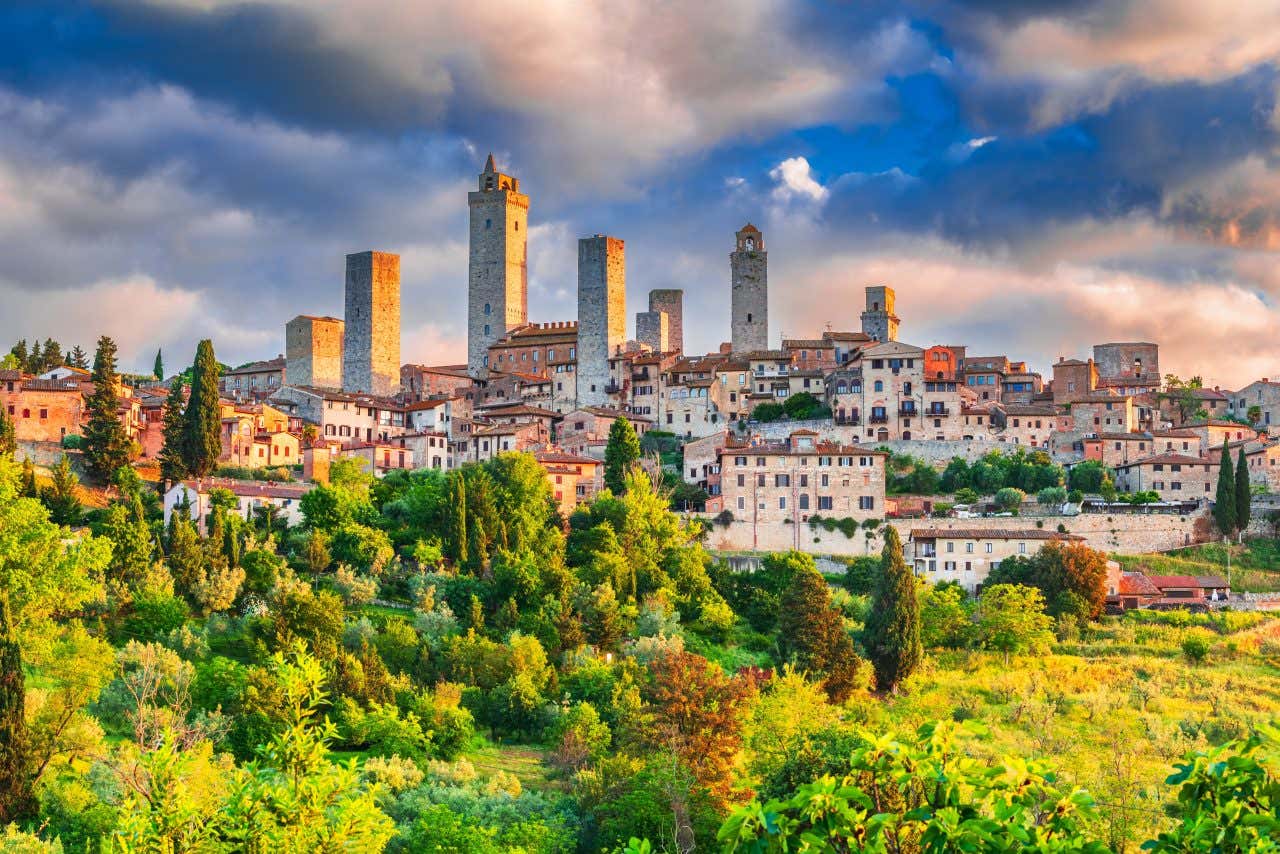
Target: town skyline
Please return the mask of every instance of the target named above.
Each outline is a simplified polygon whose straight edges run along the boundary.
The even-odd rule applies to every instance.
[[[461,200],[489,148],[530,194],[529,309],[534,322],[574,317],[575,240],[596,232],[627,241],[628,304],[638,306],[651,288],[682,288],[690,317],[726,319],[732,233],[750,220],[770,241],[773,340],[855,326],[864,286],[885,284],[897,291],[905,341],[967,344],[973,353],[1017,352],[1041,371],[1097,341],[1156,340],[1168,370],[1231,388],[1276,373],[1274,224],[1275,58],[1257,11],[1228,25],[1170,1],[1159,33],[1144,32],[1139,11],[1098,16],[1053,5],[1002,18],[994,7],[884,7],[825,15],[791,4],[686,10],[643,22],[627,15],[557,13],[553,22],[591,46],[581,66],[547,71],[459,12],[355,25],[327,7],[88,3],[51,12],[20,2],[3,11],[9,49],[0,63],[0,112],[11,132],[0,150],[0,195],[9,200],[0,255],[1,336],[53,338],[89,348],[99,333],[117,338],[125,367],[145,371],[157,345],[176,355],[209,336],[232,365],[282,352],[281,325],[300,310],[340,314],[343,255],[373,247],[402,257],[405,362],[461,362],[465,352],[466,214]],[[302,82],[282,82],[220,40],[217,48],[174,59],[176,50],[229,25],[243,29],[254,54],[288,57]],[[566,34],[517,10],[504,10],[505,33],[551,47]],[[686,350],[710,352],[729,335],[726,322],[690,323]],[[413,44],[416,64],[360,58],[372,39]],[[676,21],[692,22],[676,56],[669,54]],[[1042,69],[1033,60],[1037,44],[1053,51],[1056,65]],[[1086,51],[1080,37],[1104,26],[1108,36]],[[619,38],[633,48],[612,58]],[[323,97],[306,80],[325,80]],[[643,96],[616,99],[629,86]]]

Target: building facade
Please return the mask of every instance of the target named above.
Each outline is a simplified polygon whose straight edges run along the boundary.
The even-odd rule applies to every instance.
[[[735,234],[736,246],[730,257],[731,279],[731,348],[734,353],[767,350],[769,341],[768,306],[767,254],[762,233],[753,225],[749,223]]]
[[[300,315],[286,323],[285,375],[292,384],[338,389],[342,382],[344,335],[344,321],[337,318]]]
[[[668,347],[663,349],[653,348],[659,352],[671,351],[682,354],[684,350],[683,329],[683,289],[656,289],[650,291],[648,297],[649,312],[658,312],[668,315]],[[641,337],[637,331],[637,338]]]
[[[479,178],[478,190],[469,193],[468,369],[473,377],[484,377],[487,371],[485,362],[490,346],[510,330],[527,323],[527,226],[529,197],[520,193],[518,179],[497,171],[491,153]]]
[[[346,392],[389,395],[399,391],[400,369],[400,256],[392,253],[367,251],[346,256],[346,300],[343,349],[342,389]]]
[[[578,406],[602,406],[608,404],[610,379],[609,360],[626,341],[625,266],[625,241],[601,234],[578,240],[578,317],[576,382]]]

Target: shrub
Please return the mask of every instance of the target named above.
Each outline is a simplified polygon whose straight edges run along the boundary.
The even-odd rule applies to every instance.
[[[1185,658],[1193,664],[1200,664],[1207,658],[1209,651],[1209,643],[1205,636],[1198,634],[1188,634],[1181,643],[1181,650]]]
[[[1003,510],[1009,511],[1016,510],[1021,504],[1026,494],[1022,490],[1011,487],[1006,487],[999,490],[995,493],[994,500],[995,504]]]

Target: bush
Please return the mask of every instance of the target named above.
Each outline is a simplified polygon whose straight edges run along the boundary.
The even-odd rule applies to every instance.
[[[188,616],[187,606],[181,598],[167,594],[148,594],[139,594],[134,601],[132,614],[123,621],[122,632],[125,637],[143,642],[158,641],[168,637],[170,633],[184,624]]]
[[[1041,490],[1037,493],[1037,502],[1041,505],[1061,505],[1067,501],[1068,494],[1066,488],[1061,486],[1057,487],[1048,487]]]
[[[75,434],[68,434],[62,437],[61,445],[64,449],[73,450],[78,450],[83,449],[83,437]]]
[[[1188,634],[1181,643],[1181,651],[1185,658],[1193,664],[1200,664],[1207,658],[1210,646],[1208,640],[1201,634]]]
[[[995,504],[1003,510],[1010,511],[1018,509],[1026,495],[1022,490],[1011,487],[1006,487],[999,490],[995,493],[994,500]]]

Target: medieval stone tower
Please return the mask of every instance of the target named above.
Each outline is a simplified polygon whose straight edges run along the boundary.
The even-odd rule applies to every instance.
[[[529,198],[519,192],[519,179],[497,172],[491,153],[479,178],[479,189],[468,194],[470,214],[469,246],[468,371],[472,377],[486,377],[488,348],[510,329],[527,323],[527,223]]]
[[[398,390],[400,382],[400,256],[391,253],[368,251],[346,255],[345,319],[342,364],[342,387],[344,391],[391,395]]]
[[[337,318],[300,315],[286,323],[286,380],[291,385],[335,389],[341,388],[342,382],[344,342],[344,322]]]
[[[666,349],[683,353],[683,311],[682,307],[683,297],[683,289],[656,289],[649,292],[649,313],[658,312],[665,313],[668,318],[668,341]]]
[[[768,349],[769,334],[768,328],[767,256],[762,233],[749,222],[736,235],[736,250],[730,254],[731,270],[731,343],[733,352],[742,353]]]
[[[624,240],[602,235],[579,239],[578,264],[578,330],[576,378],[578,406],[599,406],[609,403],[607,388],[610,381],[608,360],[626,341],[625,269]]]
[[[635,316],[635,337],[637,342],[648,347],[655,353],[663,353],[671,351],[670,332],[670,317],[666,312],[649,310],[645,312],[638,312]]]
[[[895,293],[892,288],[884,286],[871,286],[866,288],[866,310],[861,314],[862,329],[863,333],[880,342],[896,341],[898,335],[899,319],[895,312]]]

